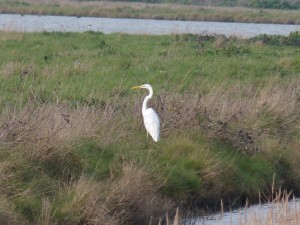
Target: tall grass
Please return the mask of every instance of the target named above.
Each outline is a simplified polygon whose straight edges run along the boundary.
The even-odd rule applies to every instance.
[[[251,203],[257,201],[259,192],[268,196],[273,194],[272,177],[275,172],[274,189],[284,188],[299,190],[299,124],[299,53],[297,45],[291,46],[293,42],[277,41],[267,42],[265,37],[248,40],[240,40],[232,38],[188,35],[160,36],[133,36],[120,34],[106,35],[99,33],[35,33],[31,34],[1,33],[0,38],[3,53],[0,57],[1,98],[0,103],[0,214],[4,224],[150,224],[157,224],[166,220],[165,214],[168,210],[172,219],[176,208],[184,209],[193,207],[214,209],[219,207],[219,201],[223,199],[225,209],[244,204],[247,198]],[[130,86],[149,82],[154,86],[155,95],[149,104],[157,110],[161,119],[162,139],[156,144],[147,139],[141,116],[141,105],[146,92],[130,92]]]
[[[242,220],[246,221],[246,224],[254,224],[252,225],[261,224],[298,224],[299,222],[299,204],[296,203],[294,198],[291,198],[291,193],[277,193],[276,197],[270,202],[269,203],[270,207],[266,214],[262,214],[257,211],[258,212],[252,212],[250,211],[247,216],[246,214],[247,219],[242,218]]]

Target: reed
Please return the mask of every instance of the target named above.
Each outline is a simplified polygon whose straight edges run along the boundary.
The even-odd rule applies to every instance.
[[[238,212],[230,212],[231,215],[226,216],[231,218],[229,223],[228,218],[225,222],[222,218],[218,220],[218,223],[234,224],[249,225],[257,225],[280,224],[285,225],[290,224],[294,225],[299,224],[299,203],[297,203],[291,193],[285,191],[283,192],[279,191],[270,201],[264,204],[260,203],[259,205],[251,206],[247,206],[238,210]],[[205,225],[205,219],[204,222]],[[209,221],[206,222],[209,223]]]

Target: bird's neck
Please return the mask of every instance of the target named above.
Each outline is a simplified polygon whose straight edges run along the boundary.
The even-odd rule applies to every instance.
[[[151,89],[149,89],[149,93],[145,98],[143,102],[142,109],[142,111],[145,111],[147,109],[147,105],[148,101],[152,98],[153,94],[153,90]]]

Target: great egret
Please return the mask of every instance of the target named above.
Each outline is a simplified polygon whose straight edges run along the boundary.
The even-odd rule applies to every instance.
[[[147,104],[150,99],[152,98],[153,94],[153,90],[150,84],[143,84],[143,85],[137,86],[132,87],[132,89],[148,89],[149,93],[145,98],[143,102],[142,109],[142,113],[145,127],[148,135],[148,132],[156,143],[159,139],[160,133],[160,121],[158,116],[156,112],[151,108],[147,108]]]

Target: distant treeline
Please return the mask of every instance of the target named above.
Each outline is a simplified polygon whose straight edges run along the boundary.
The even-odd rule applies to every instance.
[[[250,0],[252,1],[244,0],[223,0],[225,1],[219,0],[105,0],[108,1],[135,2],[156,3],[171,3],[184,4],[212,6],[227,6],[229,7],[240,6],[256,8],[273,9],[300,9],[300,0]],[[76,0],[79,1],[95,1],[93,0]]]
[[[300,1],[289,1],[271,0],[252,0],[249,5],[250,7],[261,8],[278,9],[299,9],[300,7]],[[228,2],[238,2],[235,0],[228,0]]]

